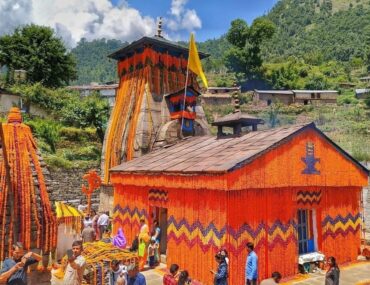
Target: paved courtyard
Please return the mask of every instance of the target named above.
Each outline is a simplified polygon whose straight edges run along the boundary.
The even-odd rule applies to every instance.
[[[346,267],[341,268],[341,272],[340,285],[355,285],[360,282],[368,281],[368,283],[361,283],[361,285],[365,284],[370,285],[370,262],[364,262]],[[288,282],[284,282],[280,284],[291,285],[295,284],[300,285],[322,285],[326,282],[324,280],[325,272],[321,273],[310,274],[308,278],[302,280],[302,278],[298,281],[293,280]],[[153,270],[144,271],[143,273],[145,276],[147,281],[147,285],[162,285],[162,280],[163,270],[160,269],[165,267],[162,264],[161,267]],[[28,285],[45,285],[50,284],[50,274],[46,273],[32,272],[29,279]]]
[[[364,262],[346,267],[341,268],[341,272],[340,285],[356,285],[358,282],[368,280],[368,283],[363,283],[360,285],[368,284],[370,285],[370,262]],[[320,273],[310,274],[308,278],[298,281],[293,281],[281,283],[287,285],[295,284],[302,285],[321,285],[325,284],[324,277],[325,279],[325,272]],[[146,276],[147,285],[162,285],[162,275],[159,269],[149,270],[142,273]]]

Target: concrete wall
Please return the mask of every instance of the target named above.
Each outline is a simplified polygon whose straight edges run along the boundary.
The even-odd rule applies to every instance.
[[[270,100],[273,103],[277,101],[278,101],[286,105],[292,104],[294,99],[293,97],[294,95],[273,94],[267,94],[263,93],[265,94],[258,94],[257,97],[259,101],[265,103],[263,104],[268,105],[268,101]]]
[[[232,99],[231,95],[213,95],[215,96],[207,95],[203,95],[202,97],[201,95],[201,100],[202,104],[207,105],[223,105],[230,104],[232,103]]]

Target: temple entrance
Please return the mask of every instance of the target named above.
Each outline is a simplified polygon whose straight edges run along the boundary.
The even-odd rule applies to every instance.
[[[297,227],[298,235],[298,241],[299,255],[314,252],[317,248],[317,237],[316,214],[316,210],[302,209],[298,209],[297,216],[298,214],[298,223]]]
[[[162,255],[166,255],[167,247],[167,208],[152,206],[152,212],[151,210],[152,216],[152,220],[156,219],[159,223],[160,230],[160,254]]]

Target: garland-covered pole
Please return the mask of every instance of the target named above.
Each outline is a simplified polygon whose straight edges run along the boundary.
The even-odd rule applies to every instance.
[[[89,186],[88,187],[87,189],[85,185],[82,185],[82,192],[86,194],[87,198],[88,205],[87,210],[87,214],[90,215],[91,209],[91,196],[93,192],[94,191],[100,187],[101,183],[102,182],[100,177],[97,173],[96,170],[90,170],[88,173],[83,176],[83,179],[87,180]]]
[[[16,213],[17,209],[14,206],[14,202],[16,198],[16,194],[12,186],[10,171],[11,169],[8,160],[8,158],[6,146],[4,132],[3,127],[3,123],[0,123],[0,136],[2,144],[3,155],[3,159],[5,168],[6,183],[9,191],[11,195],[8,196],[10,209],[11,213],[11,221],[14,228],[13,235],[13,243],[16,243],[18,240],[18,223],[16,220]]]

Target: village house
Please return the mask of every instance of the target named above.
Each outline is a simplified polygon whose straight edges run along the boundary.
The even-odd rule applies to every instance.
[[[13,93],[0,89],[0,113],[3,114],[7,114],[9,110],[13,107],[19,107],[23,113],[27,113],[31,115],[42,117],[43,117],[47,116],[47,112],[35,104],[29,102],[25,102],[21,95]]]
[[[79,92],[80,96],[84,97],[93,94],[93,92],[97,92],[100,96],[108,101],[110,108],[114,108],[113,107],[115,103],[116,93],[118,86],[118,84],[89,84],[91,85],[70,86],[67,87],[67,89],[77,91]]]
[[[355,95],[357,99],[365,99],[370,96],[370,88],[368,89],[356,89],[355,91]]]
[[[232,97],[233,93],[238,92],[240,92],[241,87],[209,87],[206,92],[206,93],[202,94],[201,99],[202,104],[209,105],[224,105],[231,104],[232,102]]]
[[[286,90],[254,90],[254,94],[253,97],[254,101],[260,103],[264,104],[268,106],[275,102],[280,102],[286,105],[290,105],[290,104],[294,103],[294,94],[292,91]]]
[[[219,135],[188,138],[172,146],[158,150],[110,169],[110,180],[114,187],[114,208],[113,212],[114,230],[122,227],[130,244],[139,231],[139,219],[144,218],[149,225],[158,218],[162,232],[160,248],[162,254],[166,254],[167,264],[176,263],[182,268],[189,270],[191,276],[207,284],[213,283],[209,269],[215,267],[214,255],[221,248],[228,249],[230,262],[229,284],[238,285],[244,284],[245,261],[247,256],[246,243],[253,242],[258,256],[259,280],[267,278],[275,271],[280,271],[285,278],[298,272],[298,265],[334,255],[340,264],[356,260],[360,244],[361,210],[359,204],[362,187],[368,184],[368,170],[327,137],[312,123],[259,131],[256,126],[260,123],[257,119],[240,115],[229,120],[220,120],[220,127],[232,127],[235,134],[224,136],[222,129]],[[251,128],[243,135],[240,131],[248,124]]]
[[[254,101],[268,106],[275,102],[280,102],[286,105],[297,103],[306,105],[310,104],[329,103],[336,103],[337,101],[338,91],[332,90],[254,90]]]
[[[361,82],[370,83],[370,76],[367,76],[363,77],[359,78],[359,79]]]

